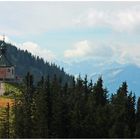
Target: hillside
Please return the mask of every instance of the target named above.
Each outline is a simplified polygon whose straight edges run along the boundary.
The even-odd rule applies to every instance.
[[[59,77],[63,78],[61,79],[63,83],[68,82],[70,83],[73,77],[64,72],[64,69],[54,64],[50,64],[49,62],[45,62],[42,58],[33,55],[27,51],[24,51],[19,49],[15,46],[11,44],[7,44],[7,57],[11,62],[12,64],[16,66],[16,75],[21,78],[25,76],[28,71],[34,75],[35,75],[35,80],[39,80],[41,77],[42,76],[47,76],[49,75],[51,79],[52,79],[55,74]],[[0,42],[1,44],[1,40]]]

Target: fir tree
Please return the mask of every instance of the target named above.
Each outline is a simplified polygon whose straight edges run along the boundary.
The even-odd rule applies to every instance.
[[[137,103],[136,117],[136,129],[135,136],[136,138],[140,138],[140,98],[139,96]]]

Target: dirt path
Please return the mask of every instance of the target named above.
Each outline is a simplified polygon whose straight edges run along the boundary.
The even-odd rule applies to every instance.
[[[14,99],[6,98],[0,97],[0,110],[1,108],[2,107],[6,107],[9,102],[10,107],[11,106],[15,105],[14,104]],[[1,112],[2,111],[0,111],[0,112]]]
[[[4,83],[2,82],[0,82],[0,96],[4,94],[5,90],[4,87]]]

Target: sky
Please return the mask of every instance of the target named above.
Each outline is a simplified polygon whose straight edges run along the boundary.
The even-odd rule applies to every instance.
[[[55,1],[34,1],[21,1],[23,2],[15,1],[17,2],[11,1],[0,1],[0,39],[4,33],[6,36],[6,41],[15,44],[18,48],[26,50],[26,49],[35,55],[38,55],[46,60],[50,62],[63,61],[66,63],[75,62],[79,62],[85,60],[95,60],[104,64],[107,62],[114,63],[126,64],[130,63],[140,66],[140,1],[134,2],[130,1],[126,2],[119,2],[111,1],[107,2],[83,1]]]

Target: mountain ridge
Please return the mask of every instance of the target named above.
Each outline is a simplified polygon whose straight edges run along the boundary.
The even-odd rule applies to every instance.
[[[137,65],[131,64],[122,65],[117,63],[107,63],[105,67],[96,62],[95,60],[93,61],[90,60],[81,62],[77,62],[69,64],[57,61],[59,62],[57,64],[62,66],[61,68],[55,64],[53,63],[46,62],[41,58],[37,56],[32,55],[30,52],[18,49],[16,46],[11,44],[7,43],[7,56],[10,61],[15,65],[16,65],[16,74],[19,76],[24,77],[27,72],[31,72],[36,78],[34,79],[38,80],[42,77],[40,76],[45,76],[49,75],[52,80],[55,73],[58,77],[61,77],[63,82],[64,83],[68,82],[69,84],[71,83],[74,76],[77,77],[80,73],[83,78],[87,73],[89,80],[92,79],[94,83],[101,75],[102,75],[104,82],[105,87],[107,87],[109,91],[109,93],[114,93],[121,84],[122,82],[126,81],[128,84],[128,88],[131,92],[131,90],[137,94],[135,95],[140,95],[139,90],[140,92],[140,85],[139,87],[140,80],[140,76],[139,78],[140,73],[140,69]],[[64,70],[65,68],[66,72]]]
[[[34,55],[26,50],[25,51],[17,48],[16,46],[9,43],[6,43],[7,49],[7,57],[14,66],[17,66],[15,67],[16,71],[16,75],[19,77],[23,77],[29,72],[34,75],[34,77],[35,81],[36,81],[40,80],[43,75],[45,77],[49,75],[50,79],[53,79],[55,74],[58,78],[62,77],[61,78],[63,84],[67,82],[70,84],[72,80],[73,76],[68,74],[64,71],[63,67],[58,66],[54,63],[50,63],[46,61],[44,61],[44,59]],[[0,41],[1,44],[3,42],[1,41]]]
[[[108,88],[109,93],[115,93],[119,86],[125,81],[128,83],[128,89],[133,92],[137,95],[139,96],[140,94],[140,73],[140,67],[135,64],[126,64],[112,63],[106,62],[106,64],[102,65],[99,64],[101,63],[97,63],[96,60],[85,60],[81,62],[75,62],[69,65],[62,64],[64,68],[67,67],[68,67],[67,71],[68,73],[72,73],[73,75],[78,76],[80,73],[83,78],[84,77],[86,73],[87,74],[89,81],[91,78],[93,82],[96,82],[100,75],[101,77],[102,75],[104,82],[104,86]],[[75,67],[75,63],[78,65],[76,66]],[[78,71],[80,70],[80,72]],[[79,68],[80,66],[80,69]]]

